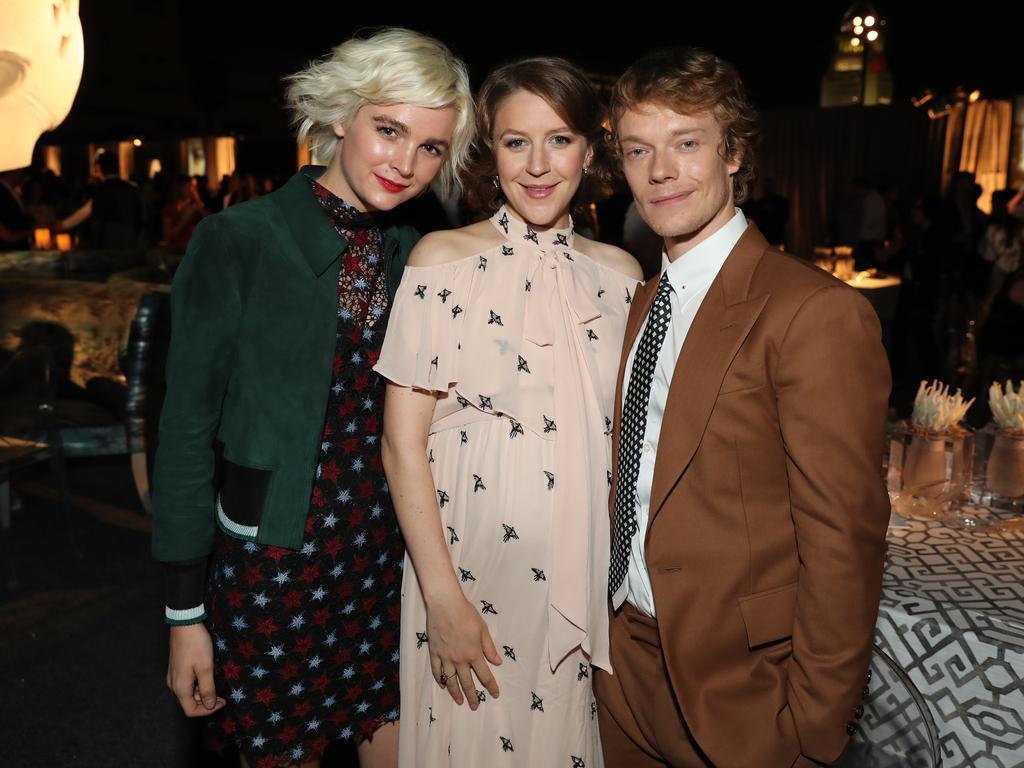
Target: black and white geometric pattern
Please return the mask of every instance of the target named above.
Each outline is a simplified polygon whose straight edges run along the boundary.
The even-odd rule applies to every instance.
[[[938,731],[943,768],[1009,768],[1024,765],[1024,531],[975,532],[951,529],[934,522],[912,521],[907,528],[890,529],[876,639],[877,644],[898,662],[925,699]]]
[[[657,361],[671,318],[670,294],[672,289],[667,274],[663,273],[634,359],[623,409],[618,461],[618,482],[615,499],[615,520],[612,533],[613,539],[609,575],[609,594],[614,597],[627,575],[631,541],[638,528],[635,505],[635,497],[642,444],[645,436],[647,413],[653,376]]]

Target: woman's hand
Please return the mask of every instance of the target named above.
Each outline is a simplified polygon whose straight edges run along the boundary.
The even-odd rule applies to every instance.
[[[205,625],[199,623],[191,625],[175,626],[170,627],[169,659],[166,684],[175,694],[186,716],[195,717],[210,715],[222,708],[226,700],[216,695],[213,671],[213,651],[211,639]]]
[[[446,688],[456,704],[461,705],[465,696],[472,711],[477,709],[479,702],[473,677],[474,673],[482,686],[496,699],[499,694],[498,686],[488,664],[501,665],[501,659],[496,650],[488,628],[482,617],[459,590],[437,599],[427,605],[427,638],[433,675],[438,684]]]

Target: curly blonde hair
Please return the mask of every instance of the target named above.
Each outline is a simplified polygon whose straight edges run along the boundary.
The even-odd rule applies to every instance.
[[[287,77],[286,102],[291,112],[299,144],[308,139],[312,156],[319,162],[329,164],[339,142],[333,128],[334,123],[350,121],[362,107],[368,104],[407,104],[429,108],[453,107],[457,114],[453,139],[438,178],[446,194],[459,186],[459,178],[466,167],[474,134],[473,103],[466,66],[444,44],[432,37],[407,29],[394,27],[376,30],[364,36],[356,36],[335,47],[330,55]]]

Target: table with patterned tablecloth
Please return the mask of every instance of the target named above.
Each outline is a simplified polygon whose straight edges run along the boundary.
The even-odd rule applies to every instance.
[[[902,666],[924,697],[937,724],[943,768],[1007,768],[1024,766],[1024,527],[1015,530],[963,531],[934,522],[911,521],[905,528],[890,528],[876,642]]]

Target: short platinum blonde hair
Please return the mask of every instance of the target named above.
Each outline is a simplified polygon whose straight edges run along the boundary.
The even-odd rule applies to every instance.
[[[402,28],[383,28],[364,36],[356,36],[335,47],[330,55],[287,77],[286,101],[300,144],[308,138],[311,154],[318,162],[330,163],[339,142],[333,128],[333,123],[350,121],[367,104],[407,104],[429,108],[455,108],[456,120],[453,138],[439,175],[439,180],[446,194],[459,185],[459,176],[466,167],[475,130],[472,96],[466,67],[443,43],[425,34]]]

